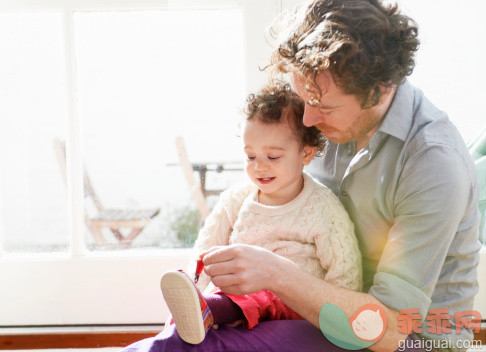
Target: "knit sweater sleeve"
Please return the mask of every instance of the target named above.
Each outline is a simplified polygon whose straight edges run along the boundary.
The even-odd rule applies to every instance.
[[[191,259],[187,271],[191,278],[194,276],[197,260],[202,252],[214,246],[223,245],[228,245],[230,236],[240,207],[243,202],[245,192],[240,188],[230,188],[221,194],[217,203],[205,221],[203,228],[199,231],[197,239],[193,248]],[[203,272],[200,277],[197,285],[200,290],[204,290],[210,282],[210,278]]]
[[[355,235],[354,226],[342,204],[338,198],[328,188],[318,192],[319,199],[317,204],[321,205],[319,210],[321,222],[320,227],[325,231],[319,231],[315,238],[316,251],[323,267],[326,271],[325,280],[335,285],[357,291],[362,290],[362,273],[361,254],[359,250],[357,239]]]

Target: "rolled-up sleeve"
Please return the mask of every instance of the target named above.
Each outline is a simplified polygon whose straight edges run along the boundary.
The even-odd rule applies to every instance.
[[[471,184],[471,176],[460,154],[453,147],[439,144],[423,145],[418,152],[411,154],[405,163],[397,185],[394,197],[394,222],[388,234],[388,238],[378,265],[369,293],[386,305],[397,310],[418,308],[423,318],[427,315],[433,293],[446,258],[448,251],[468,206],[474,196]]]

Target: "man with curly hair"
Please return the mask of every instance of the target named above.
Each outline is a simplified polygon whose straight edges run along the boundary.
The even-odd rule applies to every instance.
[[[395,6],[386,6],[378,0],[321,0],[307,3],[275,24],[272,29],[277,42],[270,66],[274,74],[288,74],[293,89],[305,102],[304,125],[316,127],[330,140],[323,157],[315,160],[307,170],[338,195],[354,223],[363,258],[363,292],[355,292],[331,284],[307,274],[290,261],[269,251],[247,246],[215,247],[204,256],[205,272],[224,293],[241,295],[268,289],[306,321],[264,321],[252,332],[226,327],[210,332],[197,351],[342,351],[323,336],[319,329],[321,308],[331,305],[339,308],[349,320],[365,304],[371,304],[386,312],[387,324],[381,339],[368,348],[373,351],[425,351],[420,346],[432,346],[413,342],[448,342],[432,345],[460,351],[458,342],[472,339],[472,330],[464,328],[456,330],[455,314],[472,310],[474,297],[478,290],[477,273],[480,245],[479,240],[478,184],[474,167],[462,138],[445,113],[436,108],[423,94],[405,79],[414,68],[414,54],[418,48],[417,26],[410,18],[401,14]],[[193,350],[183,344],[175,345],[174,339],[162,337],[149,343],[153,351],[163,351],[171,342],[173,350]],[[404,310],[414,315],[422,325],[410,324],[398,318]],[[434,329],[426,315],[443,314],[439,329]]]
[[[293,89],[305,102],[304,125],[317,127],[330,141],[323,158],[315,160],[308,171],[333,190],[340,198],[355,224],[363,255],[364,295],[349,294],[345,305],[340,304],[339,296],[347,294],[327,287],[326,294],[317,293],[313,299],[338,305],[350,317],[363,303],[373,303],[382,306],[387,312],[388,328],[383,338],[369,349],[395,350],[398,341],[405,339],[397,327],[399,310],[413,310],[423,321],[421,328],[415,330],[421,338],[438,342],[447,340],[452,349],[459,350],[464,341],[473,339],[471,329],[463,328],[456,332],[455,314],[473,310],[474,295],[478,292],[477,273],[480,245],[478,238],[479,213],[477,207],[479,193],[474,164],[460,135],[445,113],[436,108],[421,92],[405,79],[414,69],[414,53],[418,48],[417,27],[413,20],[399,12],[396,6],[385,6],[377,0],[326,0],[315,2],[288,17],[272,57],[271,67],[275,73],[288,73]],[[445,324],[451,328],[443,332],[431,329],[426,317],[441,309],[446,311]],[[309,312],[308,320],[315,323],[315,312]]]

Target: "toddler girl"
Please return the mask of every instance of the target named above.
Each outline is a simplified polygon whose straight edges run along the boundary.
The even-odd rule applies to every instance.
[[[242,243],[262,247],[293,261],[303,269],[319,278],[352,290],[360,290],[362,281],[361,257],[351,221],[339,200],[331,191],[302,170],[312,160],[317,151],[321,152],[325,146],[325,139],[315,127],[304,127],[302,120],[305,105],[290,89],[288,85],[275,84],[249,96],[243,132],[244,150],[247,156],[246,172],[252,183],[228,189],[222,195],[200,231],[194,247],[194,258],[190,272],[194,274],[197,258],[212,246]],[[195,344],[201,343],[212,324],[227,324],[241,320],[244,326],[251,329],[261,320],[292,319],[303,319],[268,290],[246,295],[229,295],[213,289],[202,294],[199,290],[207,287],[210,280],[203,272],[197,286],[182,270],[164,273],[161,282],[162,292],[173,317],[179,336],[188,343]]]

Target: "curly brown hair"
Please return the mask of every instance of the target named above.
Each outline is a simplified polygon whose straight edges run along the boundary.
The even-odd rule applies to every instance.
[[[322,93],[315,83],[317,74],[327,70],[331,73],[336,83],[347,93],[358,97],[363,108],[375,106],[381,98],[380,86],[390,87],[398,85],[412,72],[415,64],[414,55],[419,46],[417,24],[410,18],[400,13],[396,4],[386,6],[378,0],[319,0],[295,9],[282,18],[275,20],[270,29],[270,34],[277,39],[277,44],[271,58],[270,66],[273,73],[286,73],[295,69],[308,77],[307,89],[315,95],[315,99],[320,100]]]
[[[303,124],[304,102],[291,89],[289,84],[277,81],[274,81],[265,87],[259,92],[255,94],[250,94],[247,99],[247,104],[245,109],[246,119],[248,121],[258,120],[266,124],[276,124],[282,121],[282,117],[286,109],[290,109],[290,114],[287,114],[295,135],[303,148],[305,146],[317,147],[317,151],[316,155],[321,155],[326,145],[327,141],[323,134],[315,127],[307,127]]]

